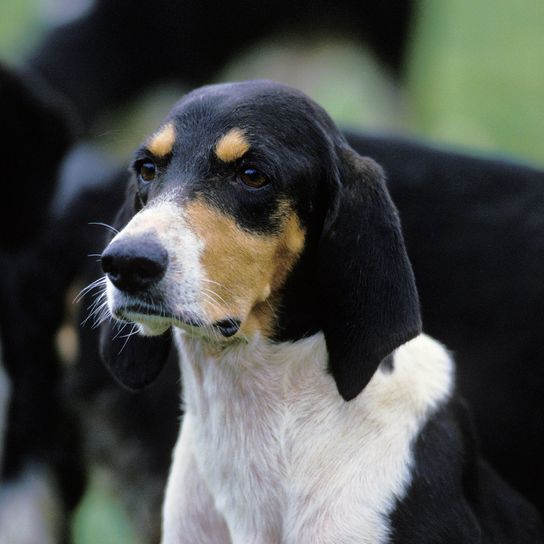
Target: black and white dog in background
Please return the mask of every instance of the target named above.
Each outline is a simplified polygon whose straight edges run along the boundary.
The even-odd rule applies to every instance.
[[[5,133],[3,171],[3,196],[0,200],[0,543],[58,543],[67,536],[65,510],[73,507],[79,497],[82,485],[75,427],[66,412],[61,391],[62,372],[55,343],[56,334],[64,312],[64,297],[78,251],[70,249],[65,228],[75,226],[57,223],[53,228],[49,215],[49,206],[54,194],[61,161],[74,139],[74,125],[61,99],[39,79],[0,66],[0,115]]]
[[[465,409],[455,394],[455,369],[450,355],[442,345],[422,333],[417,292],[404,245],[397,213],[387,193],[381,168],[352,149],[324,111],[299,92],[279,84],[261,81],[205,87],[189,94],[177,104],[161,126],[136,153],[129,193],[119,219],[119,230],[101,257],[109,312],[119,321],[136,324],[122,351],[114,340],[118,333],[112,321],[103,325],[103,353],[113,375],[128,387],[139,388],[151,382],[162,369],[174,341],[180,354],[185,415],[175,451],[165,499],[163,543],[271,542],[445,542],[543,542],[542,525],[537,511],[508,485],[481,459]]]

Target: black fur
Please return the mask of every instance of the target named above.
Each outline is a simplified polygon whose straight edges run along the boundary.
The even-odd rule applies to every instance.
[[[68,107],[33,74],[17,72],[0,65],[0,110],[4,131],[3,152],[5,156],[3,196],[0,202],[0,363],[5,367],[11,391],[6,417],[6,433],[2,436],[0,484],[16,485],[28,470],[34,469],[46,476],[60,508],[73,509],[81,494],[84,480],[78,446],[77,423],[64,401],[62,370],[54,338],[63,320],[66,291],[76,268],[87,257],[78,255],[79,245],[70,246],[68,233],[76,235],[75,225],[82,218],[77,215],[54,220],[49,213],[61,162],[74,137],[74,122]],[[64,533],[61,538],[68,538],[68,519],[61,514],[61,519],[54,519]]]
[[[319,298],[323,308],[322,324],[329,354],[329,366],[344,400],[350,400],[357,396],[368,383],[382,360],[395,349],[421,332],[418,296],[412,271],[404,246],[397,213],[388,195],[381,169],[371,161],[363,159],[347,148],[342,154],[341,179],[329,208],[320,241],[317,273]]]
[[[100,345],[100,354],[108,369],[118,382],[130,390],[138,390],[153,382],[158,376],[169,356],[172,341],[170,329],[162,335],[146,338],[137,334],[130,338],[125,338],[130,331],[130,327],[126,327],[127,331],[123,335],[123,328],[114,324],[112,321],[101,326]]]
[[[457,400],[448,403],[432,416],[421,432],[414,446],[415,461],[412,473],[412,482],[406,496],[398,501],[391,518],[393,530],[390,544],[458,544],[501,543],[534,544],[544,542],[544,534],[540,517],[536,509],[525,500],[501,479],[480,456],[478,446],[474,439],[474,430],[466,406]]]
[[[2,120],[3,134],[2,152],[5,158],[2,163],[2,178],[7,181],[3,184],[2,197],[0,201],[0,244],[3,249],[9,251],[16,251],[33,240],[46,220],[50,202],[55,189],[56,178],[62,158],[74,140],[76,129],[76,121],[66,103],[49,88],[36,74],[19,72],[0,65],[0,116]],[[22,204],[24,210],[14,214],[14,203]]]

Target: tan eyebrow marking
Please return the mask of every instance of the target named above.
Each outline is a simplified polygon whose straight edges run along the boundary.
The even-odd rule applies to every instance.
[[[157,131],[151,138],[147,146],[147,147],[151,153],[158,157],[163,157],[171,153],[176,137],[174,128],[172,123],[168,123]]]
[[[215,147],[215,153],[218,158],[219,159],[224,162],[231,162],[240,158],[249,150],[250,146],[243,131],[238,128],[233,128],[219,139]]]

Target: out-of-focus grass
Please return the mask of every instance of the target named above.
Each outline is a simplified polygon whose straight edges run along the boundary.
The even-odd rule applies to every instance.
[[[544,164],[544,0],[517,0],[513,2],[490,0],[421,0],[418,18],[413,30],[407,75],[407,88],[410,99],[411,125],[416,132],[432,139],[461,144],[465,146],[516,154]]]
[[[134,532],[126,512],[123,509],[118,499],[108,484],[107,474],[99,469],[93,469],[90,474],[90,482],[83,499],[79,505],[74,518],[72,536],[74,544],[141,544]]]
[[[45,25],[41,19],[38,7],[38,0],[3,0],[0,4],[0,59],[4,61],[15,62],[21,61],[25,55],[31,51],[37,40],[44,30]]]

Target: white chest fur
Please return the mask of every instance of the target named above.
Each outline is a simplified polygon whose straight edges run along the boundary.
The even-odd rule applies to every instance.
[[[333,379],[326,371],[326,349],[322,333],[298,342],[273,345],[257,339],[250,345],[229,348],[218,357],[207,356],[202,341],[180,335],[178,341],[182,363],[185,407],[184,444],[189,444],[195,458],[196,469],[210,494],[212,502],[225,521],[233,544],[369,543],[376,544],[387,541],[389,529],[387,518],[397,499],[404,495],[410,482],[413,462],[411,446],[432,411],[451,394],[452,383],[452,362],[441,345],[423,334],[400,348],[394,353],[394,370],[379,369],[363,392],[351,402],[345,402],[338,393]],[[180,501],[171,488],[182,489],[184,481],[170,481],[166,502]],[[176,478],[176,463],[182,463],[187,453],[178,443],[171,480]],[[167,504],[164,513],[175,510],[176,504]]]

